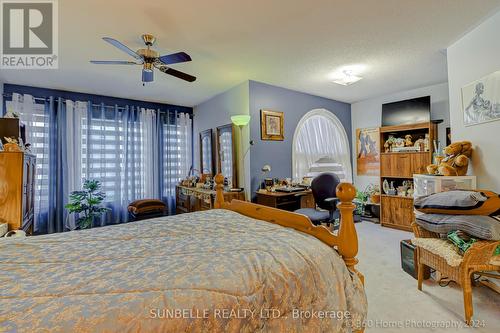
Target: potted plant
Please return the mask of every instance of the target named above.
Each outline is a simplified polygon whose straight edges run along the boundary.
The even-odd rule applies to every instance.
[[[369,202],[376,204],[380,202],[380,187],[377,185],[371,184],[366,187],[364,191],[357,191],[355,199],[356,207],[355,213],[362,216],[368,215],[366,213],[366,206]]]
[[[82,191],[74,191],[70,194],[69,199],[70,203],[65,206],[69,211],[71,213],[77,214],[76,224],[79,229],[91,228],[94,218],[99,217],[110,209],[100,206],[105,198],[105,193],[100,191],[101,185],[99,181],[95,180],[85,180]]]
[[[365,215],[365,207],[367,203],[369,198],[369,194],[366,190],[364,191],[359,191],[359,190],[356,192],[356,196],[354,201],[356,205],[355,214],[361,216]]]

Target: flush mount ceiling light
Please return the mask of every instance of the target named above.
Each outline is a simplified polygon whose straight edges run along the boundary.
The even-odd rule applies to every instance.
[[[343,70],[342,72],[337,78],[333,79],[333,82],[342,85],[347,86],[357,82],[363,78],[354,74],[352,70]]]

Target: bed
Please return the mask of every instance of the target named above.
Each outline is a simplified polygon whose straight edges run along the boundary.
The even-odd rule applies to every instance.
[[[353,185],[341,184],[338,191],[343,217],[339,233],[335,236],[325,228],[313,226],[305,216],[235,200],[230,203],[223,203],[221,177],[216,177],[217,186],[216,205],[218,209],[86,230],[17,239],[0,240],[0,331],[25,332],[349,332],[359,330],[366,317],[367,307],[362,275],[356,269],[357,238],[352,217]]]

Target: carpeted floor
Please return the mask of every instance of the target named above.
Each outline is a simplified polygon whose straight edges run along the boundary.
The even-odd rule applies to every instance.
[[[400,260],[400,240],[412,238],[412,233],[386,228],[374,223],[364,221],[356,224],[359,240],[359,270],[365,275],[365,283],[368,300],[368,325],[366,332],[455,332],[500,332],[500,295],[485,286],[473,287],[473,300],[474,314],[473,318],[478,326],[472,330],[463,323],[463,295],[460,288],[453,283],[446,287],[441,287],[433,280],[424,281],[423,292],[417,291],[417,281],[401,269]],[[453,328],[443,329],[443,325],[452,325]]]

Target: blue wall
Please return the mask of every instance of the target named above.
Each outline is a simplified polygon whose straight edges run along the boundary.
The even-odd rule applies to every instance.
[[[231,123],[231,116],[245,114],[249,114],[249,82],[246,81],[226,91],[221,93],[194,107],[193,125],[194,143],[194,165],[196,169],[200,170],[200,164],[199,133],[204,130],[211,129],[215,132],[217,127]],[[244,152],[248,150],[249,134],[248,127],[244,127],[241,133],[242,137],[240,141],[240,131],[235,131],[235,139],[238,169],[238,186],[245,188],[248,199],[251,193],[246,190],[250,188],[250,178],[248,172],[250,168],[250,153],[244,156]],[[215,145],[215,133],[213,140]]]
[[[254,81],[249,82],[249,97],[251,121],[250,126],[250,139],[255,141],[251,151],[250,169],[251,173],[251,190],[253,194],[258,188],[261,181],[261,169],[263,165],[268,164],[273,168],[268,176],[282,178],[291,177],[292,171],[292,145],[293,137],[297,124],[304,114],[313,109],[323,108],[328,110],[337,116],[344,126],[349,140],[350,150],[352,147],[351,136],[351,108],[350,104],[299,92]],[[284,141],[261,141],[260,124],[260,109],[265,109],[284,112],[284,127],[285,137]]]

